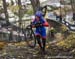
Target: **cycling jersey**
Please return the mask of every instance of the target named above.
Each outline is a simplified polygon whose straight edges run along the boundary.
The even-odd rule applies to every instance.
[[[45,26],[49,25],[47,23],[43,16],[42,16],[41,12],[36,12],[36,15],[35,16],[39,17],[39,21],[43,26],[38,26],[38,27],[37,26],[35,31],[35,35],[40,35],[42,38],[46,38],[46,29]],[[38,23],[37,19],[35,18],[34,21],[32,23],[34,25]],[[46,24],[46,25],[45,25]]]

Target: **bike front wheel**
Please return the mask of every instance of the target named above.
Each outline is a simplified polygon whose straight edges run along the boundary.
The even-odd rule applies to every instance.
[[[36,45],[36,37],[33,31],[34,30],[32,30],[28,28],[25,30],[25,36],[27,44],[29,47],[33,47],[33,49]]]

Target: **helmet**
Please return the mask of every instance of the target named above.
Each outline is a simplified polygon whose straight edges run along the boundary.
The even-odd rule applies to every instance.
[[[37,11],[35,14],[35,16],[42,17],[43,15],[44,14],[40,11]]]

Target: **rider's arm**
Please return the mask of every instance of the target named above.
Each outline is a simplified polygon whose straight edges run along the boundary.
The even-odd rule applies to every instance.
[[[48,27],[49,25],[47,21],[46,20],[44,24],[43,22],[43,26]]]
[[[43,18],[42,20],[43,24],[43,26],[48,27],[49,25],[47,21],[45,21],[47,20]]]

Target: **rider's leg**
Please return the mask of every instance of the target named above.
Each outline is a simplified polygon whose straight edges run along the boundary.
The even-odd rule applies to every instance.
[[[46,38],[42,38],[43,50],[42,48],[43,52],[45,52],[46,42]]]
[[[42,39],[43,50],[42,48],[43,52],[45,52],[46,42],[46,31],[44,31],[41,33]]]
[[[41,50],[42,48],[41,41],[40,40],[40,36],[38,34],[36,37],[38,43],[40,47]]]

